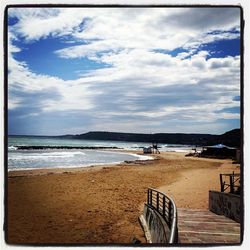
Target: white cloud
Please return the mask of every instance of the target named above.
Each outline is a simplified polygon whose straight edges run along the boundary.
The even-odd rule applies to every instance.
[[[10,97],[8,100],[8,109],[11,110],[15,109],[20,106],[21,106],[21,100],[18,98]]]
[[[64,8],[65,9],[42,8],[9,8],[9,15],[13,17],[14,16],[18,18],[19,22],[13,27],[14,31],[26,39],[27,41],[38,40],[41,38],[45,38],[50,35],[53,36],[61,36],[69,34],[82,22],[82,12],[77,9],[70,9]]]
[[[200,33],[209,30],[227,30],[233,27],[239,27],[239,22],[240,8],[230,7],[223,8],[223,7],[212,8],[206,7],[208,8],[186,8],[170,14],[162,18],[162,23],[166,23],[173,27],[178,28],[184,29],[189,31],[196,30]]]
[[[9,53],[8,62],[8,68],[9,72],[8,77],[8,85],[9,97],[8,102],[9,109],[15,109],[22,106],[27,104],[25,101],[25,97],[18,97],[12,94],[14,92],[20,92],[26,95],[30,93],[31,94],[41,93],[45,91],[51,94],[51,99],[43,103],[40,109],[45,112],[49,112],[66,110],[87,110],[93,108],[94,106],[91,100],[93,97],[93,93],[88,90],[88,84],[82,84],[81,80],[75,81],[66,81],[59,78],[50,76],[33,73],[25,62],[20,62],[14,59],[12,53],[18,52],[18,49],[14,49],[10,38],[9,42],[9,46],[11,53]],[[96,92],[97,95],[100,92]]]
[[[94,93],[90,92],[87,85],[75,82],[67,81],[57,78],[44,75],[40,75],[33,73],[26,67],[20,64],[12,58],[11,63],[9,67],[10,72],[8,78],[8,83],[9,92],[16,91],[20,91],[26,94],[29,93],[38,93],[46,91],[51,94],[51,99],[46,101],[47,102],[42,103],[41,110],[46,112],[74,110],[87,110],[95,107],[91,100],[93,98],[94,94],[98,94],[98,92]],[[9,100],[9,105],[10,109],[14,109],[22,106],[24,101],[25,97],[16,99],[13,95]],[[59,97],[53,99],[53,95]]]
[[[101,92],[97,92],[93,93],[89,91],[89,87],[85,84],[78,84],[70,85],[65,80],[65,85],[63,86],[57,86],[59,92],[61,96],[60,100],[50,100],[43,105],[42,109],[44,112],[65,111],[81,111],[93,109],[95,106],[92,100],[92,98],[96,95],[100,93]]]
[[[239,102],[233,101],[234,97],[240,95],[240,56],[228,56],[224,58],[209,58],[212,54],[205,50],[197,52],[198,48],[204,43],[225,39],[239,38],[239,33],[235,32],[239,24],[239,13],[234,10],[200,10],[168,8],[140,9],[113,9],[98,8],[66,9],[12,9],[9,14],[17,17],[19,21],[9,31],[9,90],[30,93],[38,93],[44,91],[56,93],[57,98],[46,100],[40,108],[44,113],[58,111],[89,111],[93,117],[107,119],[127,117],[127,121],[113,120],[113,128],[122,128],[126,131],[125,127],[139,126],[142,120],[151,120],[150,124],[157,127],[168,119],[172,119],[191,120],[195,122],[214,122],[219,119],[238,119],[240,114],[226,113],[222,109],[238,106]],[[109,67],[93,70],[80,76],[75,80],[68,81],[55,77],[33,73],[25,62],[20,62],[14,59],[13,54],[19,52],[19,48],[13,46],[12,41],[21,37],[25,38],[27,42],[34,42],[40,39],[44,39],[49,36],[65,38],[65,48],[55,51],[56,55],[67,60],[84,57]],[[22,97],[15,99],[14,94],[10,101],[10,108],[14,109],[23,105]],[[165,53],[180,47],[187,48],[188,52],[180,52],[176,57]],[[84,43],[80,45],[74,45],[74,41]]]
[[[10,9],[10,15],[18,18],[19,22],[13,27],[14,31],[23,37],[28,41],[37,40],[51,35],[61,37],[68,35],[74,40],[83,41],[88,41],[88,45],[72,47],[68,49],[61,50],[59,54],[65,57],[77,57],[86,56],[88,50],[92,52],[97,52],[104,50],[124,48],[129,49],[133,48],[150,49],[155,49],[159,48],[163,49],[172,50],[179,47],[183,47],[187,48],[196,47],[201,43],[224,39],[232,39],[240,36],[237,33],[229,31],[239,27],[239,9],[235,8],[190,8],[137,8],[133,9],[119,8],[46,8],[17,8],[15,9]],[[210,32],[217,29],[215,34]]]

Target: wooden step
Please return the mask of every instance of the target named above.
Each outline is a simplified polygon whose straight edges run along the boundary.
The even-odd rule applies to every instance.
[[[188,244],[234,244],[232,243],[239,244],[240,242],[240,224],[224,216],[217,215],[207,210],[189,209],[178,209],[178,225],[179,239],[179,243],[183,244],[187,243]]]

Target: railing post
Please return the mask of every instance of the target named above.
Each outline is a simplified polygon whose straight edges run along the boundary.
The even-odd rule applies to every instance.
[[[149,206],[150,199],[149,195],[150,197],[150,190],[148,188],[147,193],[147,203]]]
[[[169,225],[171,225],[171,218],[172,208],[172,204],[170,200],[169,203]]]
[[[157,191],[157,211],[159,211],[159,193]]]
[[[163,197],[163,216],[165,219],[165,204],[166,206],[165,202],[166,204],[165,198],[165,194]]]
[[[221,188],[221,192],[224,192],[224,187],[223,183],[222,174],[220,174],[220,182]]]
[[[230,175],[230,193],[234,193],[234,186],[233,179],[233,175]]]
[[[152,189],[150,189],[150,204],[152,207]]]
[[[150,193],[150,205],[153,206],[153,190],[151,188]]]

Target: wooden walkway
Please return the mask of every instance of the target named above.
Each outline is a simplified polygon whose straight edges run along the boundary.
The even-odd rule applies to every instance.
[[[188,209],[178,209],[178,221],[179,243],[182,244],[240,244],[240,224],[226,217],[217,215],[211,212],[206,210]]]

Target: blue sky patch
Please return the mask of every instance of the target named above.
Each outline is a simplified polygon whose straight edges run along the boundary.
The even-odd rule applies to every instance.
[[[8,26],[12,26],[16,24],[18,22],[18,18],[16,17],[8,17]]]
[[[108,65],[100,64],[85,57],[83,58],[76,58],[72,59],[62,58],[55,54],[56,50],[62,49],[68,46],[72,46],[72,44],[66,44],[59,38],[55,38],[49,37],[49,38],[38,40],[40,41],[29,43],[25,43],[23,39],[21,39],[18,41],[14,41],[13,44],[23,49],[19,52],[14,54],[14,58],[19,61],[23,61],[26,62],[29,69],[35,73],[40,74],[48,75],[60,78],[64,80],[73,80],[78,78],[80,74],[85,74],[89,72],[101,68],[106,67]],[[73,45],[79,45],[79,41],[78,43]]]
[[[240,108],[238,105],[237,107],[227,108],[221,109],[223,110],[218,111],[218,113],[224,113],[222,112],[231,113],[237,113],[235,114],[240,113]]]
[[[217,41],[212,43],[204,44],[200,47],[200,50],[206,50],[210,52],[210,55],[207,56],[208,60],[210,58],[222,58],[228,56],[235,56],[240,55],[240,39],[234,39],[230,40],[223,40]]]
[[[180,47],[173,50],[159,49],[152,50],[155,52],[164,54],[168,54],[172,56],[172,57],[176,57],[179,53],[188,52],[188,50]]]

